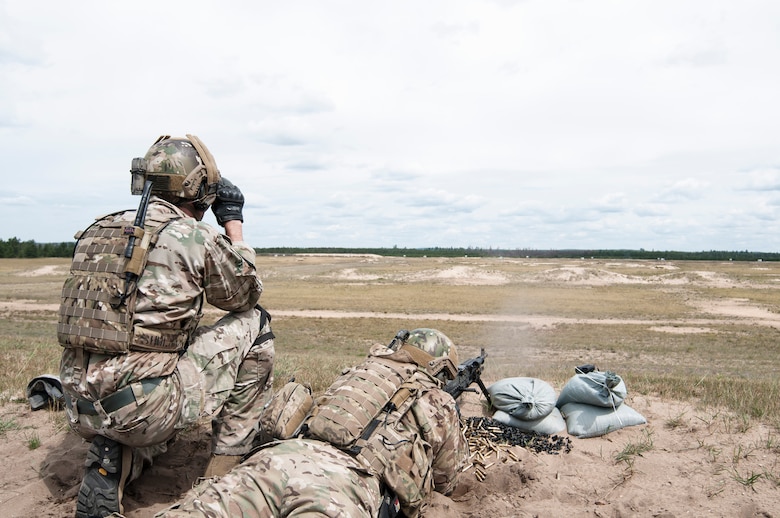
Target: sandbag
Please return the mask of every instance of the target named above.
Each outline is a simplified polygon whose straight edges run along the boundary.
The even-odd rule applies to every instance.
[[[517,428],[525,431],[536,432],[541,434],[552,435],[566,430],[566,423],[559,409],[553,407],[552,411],[546,416],[535,420],[524,420],[516,418],[504,411],[498,410],[493,414],[493,419],[503,424]]]
[[[567,403],[559,409],[565,420],[568,433],[579,438],[586,438],[600,436],[625,427],[644,424],[647,422],[643,416],[625,403],[614,409],[580,403]]]
[[[620,376],[609,371],[594,371],[583,374],[577,374],[570,379],[563,388],[557,400],[557,406],[560,410],[566,403],[580,403],[613,409],[621,406],[627,394],[626,385]]]
[[[500,380],[491,385],[488,389],[493,407],[506,413],[517,419],[534,421],[549,415],[556,406],[556,394],[551,385],[539,379],[524,377],[515,377]]]

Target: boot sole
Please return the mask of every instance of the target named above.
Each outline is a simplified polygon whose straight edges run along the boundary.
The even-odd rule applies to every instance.
[[[107,516],[113,513],[123,513],[122,501],[123,489],[130,466],[130,460],[125,452],[130,453],[129,449],[114,441],[102,436],[96,436],[93,440],[87,455],[85,474],[78,495],[76,513],[76,518],[90,518]]]

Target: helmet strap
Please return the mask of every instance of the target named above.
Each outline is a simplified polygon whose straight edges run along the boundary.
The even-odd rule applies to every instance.
[[[456,376],[457,371],[454,367],[452,360],[448,357],[444,357],[438,358],[433,356],[419,348],[405,343],[399,348],[399,352],[404,352],[419,366],[427,371],[431,375],[435,377],[445,369],[448,373],[451,380]]]
[[[220,180],[220,174],[213,156],[205,145],[197,136],[190,134],[185,135],[195,149],[200,159],[202,165],[189,172],[183,183],[183,192],[189,197],[194,199],[196,207],[200,210],[206,210],[210,204],[206,199],[210,196],[216,193],[217,186]]]
[[[420,367],[427,368],[428,364],[435,359],[433,356],[419,348],[405,343],[397,350],[404,352],[409,355],[414,362]]]

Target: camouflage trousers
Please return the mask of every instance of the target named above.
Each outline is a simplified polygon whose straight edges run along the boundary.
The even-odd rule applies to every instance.
[[[250,451],[262,409],[271,392],[273,381],[274,343],[272,338],[255,344],[259,337],[271,331],[269,321],[260,329],[260,309],[253,309],[242,313],[229,313],[212,326],[202,326],[197,329],[185,353],[181,355],[172,374],[163,378],[153,390],[146,394],[139,383],[132,383],[136,401],[111,413],[98,411],[98,415],[74,414],[73,408],[68,407],[72,427],[83,437],[90,438],[97,434],[108,437],[120,443],[133,447],[133,466],[129,480],[137,479],[144,465],[151,464],[152,458],[166,451],[168,442],[179,430],[196,423],[203,418],[211,418],[212,430],[212,453],[227,455],[243,455]]]
[[[273,443],[256,453],[220,479],[209,479],[189,491],[179,503],[157,514],[156,518],[192,517],[227,518],[240,516],[262,518],[296,516],[316,516],[350,518],[377,517],[381,501],[380,483],[376,478],[368,474],[354,458],[329,444],[318,441],[299,439],[292,439]]]

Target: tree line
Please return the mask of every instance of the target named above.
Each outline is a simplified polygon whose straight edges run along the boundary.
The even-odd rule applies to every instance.
[[[411,257],[483,257],[614,259],[677,260],[762,261],[780,261],[780,253],[773,252],[735,251],[723,251],[713,250],[696,252],[619,249],[551,249],[547,250],[523,248],[511,249],[468,247],[445,247],[411,248],[394,246],[387,248],[310,247],[278,247],[254,248],[261,255],[324,254],[370,254],[384,256]],[[22,241],[14,237],[7,240],[0,239],[0,258],[28,258],[71,257],[75,246],[75,241],[55,243],[37,243],[33,240]]]
[[[735,251],[723,251],[713,250],[696,252],[619,249],[507,249],[468,247],[450,247],[406,248],[395,246],[391,248],[359,248],[315,247],[311,248],[283,247],[255,248],[257,254],[280,255],[309,253],[328,254],[371,254],[383,256],[414,257],[495,257],[520,258],[561,258],[584,259],[634,259],[657,260],[711,260],[734,261],[780,261],[780,253],[771,252]]]
[[[34,240],[22,241],[15,237],[6,240],[0,239],[0,258],[36,258],[59,257],[71,257],[75,246],[75,241],[56,243],[36,243]]]

